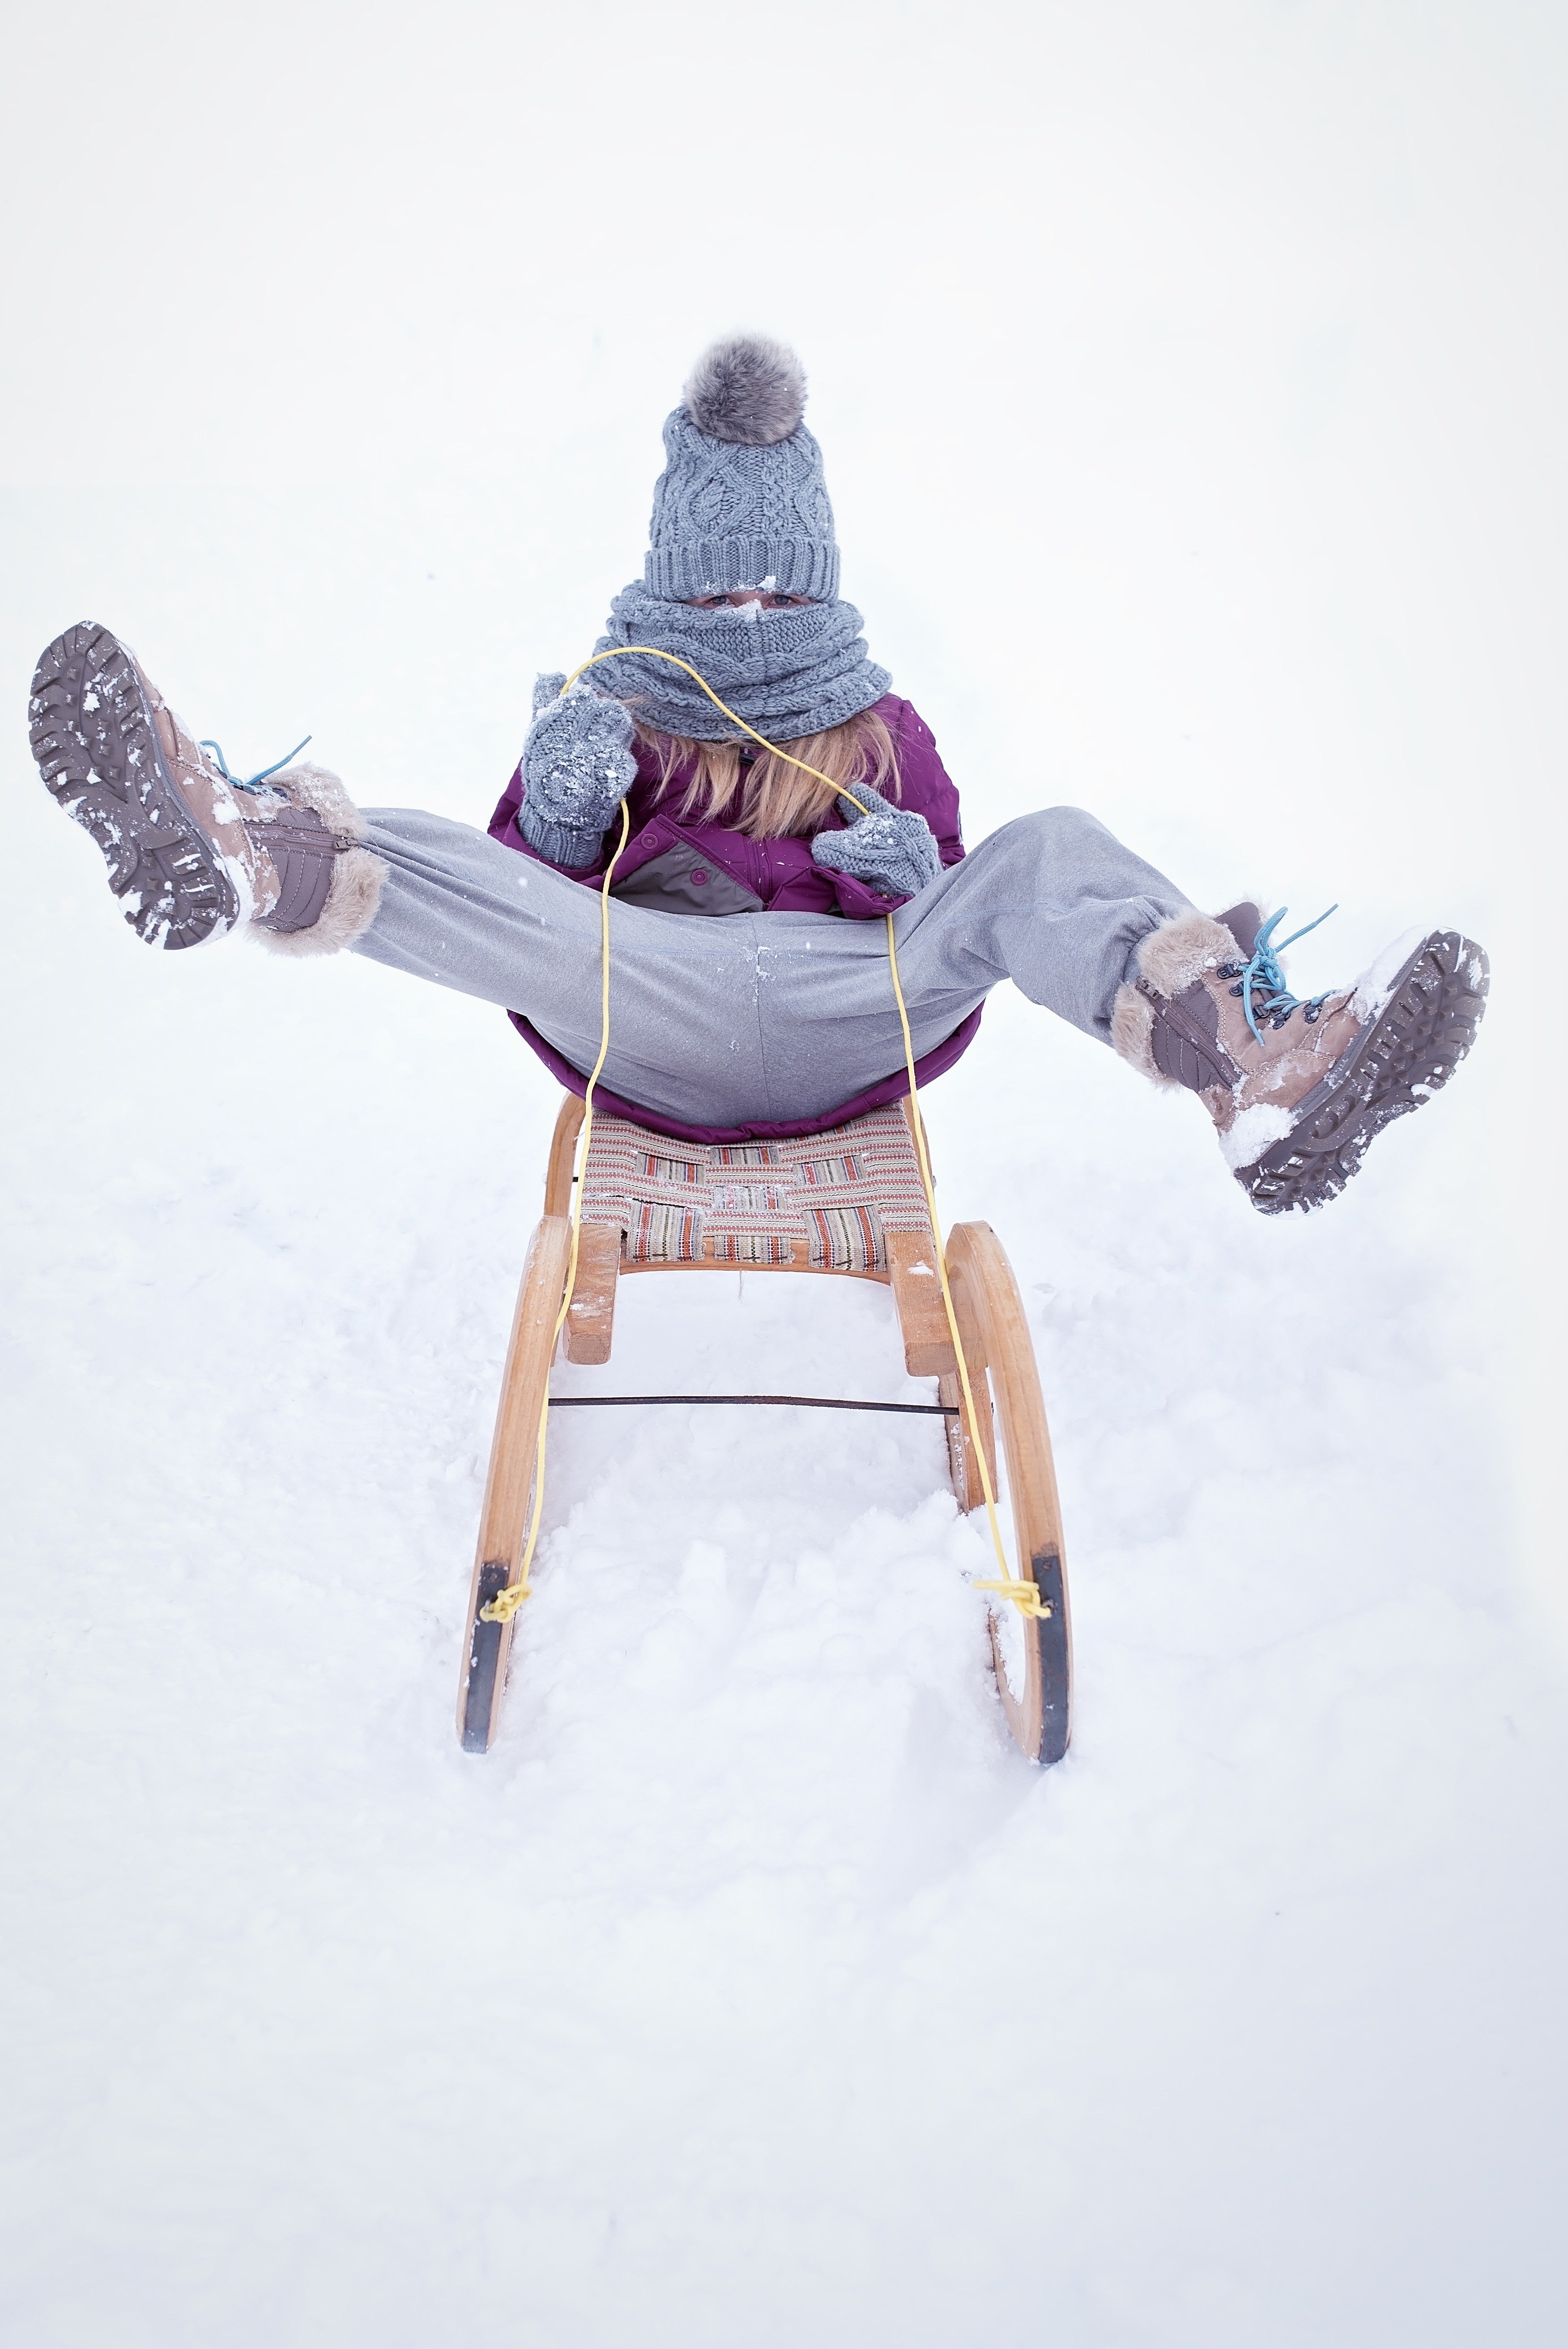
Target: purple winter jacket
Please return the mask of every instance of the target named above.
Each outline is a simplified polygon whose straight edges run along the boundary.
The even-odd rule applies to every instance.
[[[751,839],[715,821],[681,821],[677,813],[690,769],[679,768],[661,793],[654,751],[638,740],[636,778],[628,795],[631,831],[615,869],[613,896],[644,867],[682,847],[691,851],[690,888],[698,892],[720,874],[760,902],[762,910],[805,911],[877,920],[907,900],[846,874],[815,864],[807,837]],[[909,702],[891,694],[873,706],[895,741],[902,791],[898,804],[924,815],[935,837],[944,867],[963,859],[957,791],[942,764],[932,733]],[[778,1139],[830,1129],[907,1093],[908,1073],[902,1068],[828,1113],[799,1123],[718,1128],[684,1125],[616,1096],[602,1084],[594,1090],[598,1104],[674,1138],[706,1143]],[[509,849],[542,862],[518,830],[516,819],[524,790],[520,761],[488,825],[489,834]],[[951,1067],[972,1041],[982,1016],[978,1008],[951,1035],[915,1063],[922,1084]],[[524,1039],[567,1089],[583,1095],[586,1080],[515,1009],[507,1014]],[[566,871],[566,876],[597,891],[620,827],[616,823],[593,864]],[[844,819],[834,809],[820,829],[844,829]]]

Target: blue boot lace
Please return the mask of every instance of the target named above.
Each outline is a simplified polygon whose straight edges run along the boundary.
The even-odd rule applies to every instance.
[[[221,775],[233,788],[246,792],[256,792],[268,778],[288,765],[314,737],[307,734],[289,753],[245,781],[231,773],[220,744],[211,739],[202,738],[200,746],[213,751]]]
[[[1274,1030],[1283,1029],[1295,1010],[1302,1009],[1306,1024],[1315,1024],[1330,990],[1306,1000],[1295,998],[1287,988],[1277,956],[1338,910],[1336,904],[1315,921],[1274,945],[1272,935],[1289,908],[1282,907],[1258,932],[1251,959],[1220,965],[1219,976],[1237,980],[1229,992],[1242,1000],[1248,1028],[1256,1040],[1262,1040],[1258,1021],[1260,1012]]]

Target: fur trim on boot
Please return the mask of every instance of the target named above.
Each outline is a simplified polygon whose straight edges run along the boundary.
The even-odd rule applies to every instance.
[[[364,841],[365,819],[335,773],[308,761],[282,770],[271,781],[287,793],[288,802],[320,818],[335,845],[330,882],[319,914],[304,926],[276,927],[261,921],[246,925],[249,934],[273,953],[298,957],[320,956],[345,950],[362,936],[375,917],[387,874],[386,862],[364,847],[341,844]],[[259,822],[253,836],[261,847],[267,846],[264,824]],[[264,804],[255,811],[260,819],[267,815]]]
[[[1222,963],[1237,958],[1237,941],[1229,929],[1215,919],[1195,912],[1168,919],[1143,939],[1137,955],[1140,973],[1161,995],[1172,999]]]
[[[338,840],[362,841],[365,834],[365,820],[337,775],[312,762],[306,761],[280,770],[268,780],[286,791],[291,800],[320,815],[330,833]]]
[[[1194,911],[1167,919],[1141,941],[1137,958],[1140,978],[1168,1000],[1176,998],[1204,976],[1237,956],[1237,938],[1222,923]],[[1119,988],[1112,1008],[1111,1040],[1115,1051],[1161,1089],[1182,1090],[1180,1081],[1163,1072],[1156,1062],[1153,1040],[1154,1005],[1137,983],[1126,982]]]
[[[385,861],[367,849],[357,846],[336,854],[326,900],[317,919],[307,927],[281,933],[251,923],[245,932],[271,953],[296,957],[318,956],[339,952],[353,945],[368,929],[377,910],[387,871]]]
[[[1111,1040],[1114,1051],[1156,1085],[1167,1090],[1182,1090],[1174,1081],[1161,1074],[1154,1060],[1152,1036],[1154,1012],[1150,1001],[1130,983],[1121,984],[1112,1003]]]

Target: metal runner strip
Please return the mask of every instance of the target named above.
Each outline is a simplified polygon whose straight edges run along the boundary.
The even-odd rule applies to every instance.
[[[958,1407],[787,1395],[752,1394],[644,1394],[640,1395],[551,1396],[549,1408],[682,1404],[717,1405],[720,1404],[791,1406],[959,1418]]]

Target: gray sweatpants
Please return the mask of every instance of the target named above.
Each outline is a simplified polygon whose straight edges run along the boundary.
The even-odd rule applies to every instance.
[[[704,918],[611,904],[611,1040],[603,1081],[618,1094],[682,1123],[727,1125],[819,1116],[904,1065],[883,923],[789,911]],[[1005,824],[894,915],[898,963],[917,1055],[939,1045],[1003,978],[1085,1031],[1109,1041],[1112,1002],[1142,938],[1163,920],[1192,909],[1174,886],[1083,811],[1056,807]],[[591,1070],[600,1043],[600,899],[593,890],[467,826],[414,810],[367,810],[366,843],[390,868],[378,909],[356,952],[524,1015],[575,1068]]]

